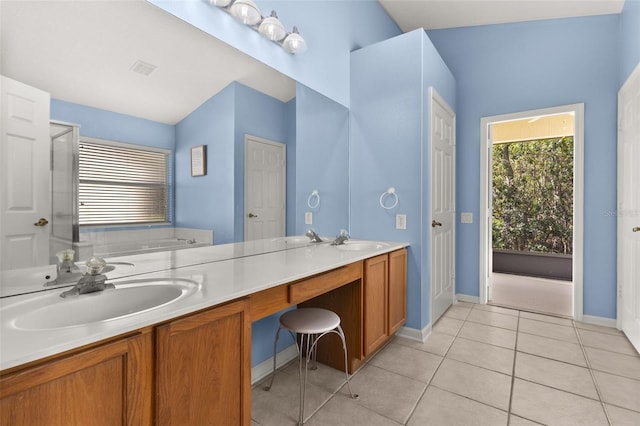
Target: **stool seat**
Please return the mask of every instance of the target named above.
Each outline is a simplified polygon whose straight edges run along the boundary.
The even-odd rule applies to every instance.
[[[324,333],[332,330],[340,325],[340,319],[338,315],[332,311],[320,308],[307,308],[292,310],[285,313],[280,317],[280,324],[285,328],[295,333],[316,334]]]

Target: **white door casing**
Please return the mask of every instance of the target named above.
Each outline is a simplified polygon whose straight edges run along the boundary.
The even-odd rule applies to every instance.
[[[455,224],[456,220],[455,195],[455,114],[434,89],[430,87],[431,117],[430,135],[431,167],[431,272],[430,278],[431,325],[441,316],[454,301],[455,287]]]
[[[245,184],[244,235],[245,241],[267,238],[281,237],[285,236],[286,182],[286,148],[284,144],[245,134]]]
[[[566,105],[481,118],[480,177],[480,216],[479,223],[484,224],[480,229],[479,278],[479,303],[486,304],[488,300],[488,278],[492,272],[490,258],[492,254],[492,227],[491,223],[493,211],[491,205],[490,182],[492,175],[490,167],[491,152],[491,141],[488,129],[492,123],[516,120],[525,118],[566,113],[574,113],[574,169],[573,180],[574,184],[573,195],[574,202],[573,219],[573,251],[572,262],[573,284],[573,318],[577,321],[582,321],[583,315],[583,228],[584,204],[584,103]]]
[[[50,168],[50,141],[49,130],[50,94],[6,77],[0,75],[1,97],[0,106],[1,128],[0,164],[1,168],[0,193],[0,265],[3,270],[29,267],[49,264],[49,241],[50,227],[39,219],[49,220],[51,213]],[[43,226],[35,226],[37,222]]]
[[[617,286],[618,290],[617,315],[617,325],[627,336],[636,349],[640,352],[640,66],[639,64],[620,90],[618,96],[618,186],[617,233]]]

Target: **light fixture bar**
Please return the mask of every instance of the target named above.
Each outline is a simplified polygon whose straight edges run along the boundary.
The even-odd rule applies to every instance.
[[[299,33],[298,27],[294,26],[291,32],[286,32],[284,26],[279,19],[276,12],[273,10],[269,16],[263,17],[259,9],[253,0],[209,0],[210,4],[223,10],[241,22],[258,32],[266,38],[280,45],[283,49],[292,54],[301,53],[307,50],[307,46],[306,42]]]

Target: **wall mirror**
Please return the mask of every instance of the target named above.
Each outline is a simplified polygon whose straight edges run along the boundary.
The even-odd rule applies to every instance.
[[[174,126],[233,82],[289,105],[286,128],[295,144],[287,153],[287,235],[304,233],[304,211],[309,191],[325,183],[325,187],[340,182],[337,205],[345,211],[338,214],[339,220],[327,224],[327,229],[346,227],[348,220],[348,187],[343,183],[348,181],[348,109],[316,93],[314,101],[303,106],[304,124],[296,124],[296,82],[282,74],[154,6],[142,0],[123,2],[97,1],[59,2],[37,1],[4,1],[0,3],[2,49],[0,74],[48,92],[52,99],[113,112]],[[311,123],[315,115],[313,105],[334,105],[341,124],[339,153],[338,172],[313,158],[307,159],[312,166],[308,167],[303,158],[296,161],[296,151],[307,156],[322,148],[309,148],[304,145],[315,138],[306,138],[304,133],[317,134]],[[243,241],[243,233],[238,230],[245,214],[243,207],[242,185],[236,171],[214,183],[234,195],[230,206],[218,207],[216,214],[234,218],[228,224],[235,229],[220,242]],[[176,175],[175,194],[176,204],[188,197],[195,179],[181,179]],[[183,148],[189,157],[191,145],[207,145],[209,152],[214,151],[213,140],[189,143],[176,148],[176,168]],[[237,103],[235,114],[240,120],[250,121],[250,106]],[[228,225],[215,226],[207,223],[203,226],[223,235]],[[304,87],[305,99],[313,97],[313,91]],[[186,217],[186,226],[200,227],[196,219],[190,223]],[[261,138],[260,129],[252,129],[251,133]],[[216,164],[209,164],[208,178]],[[190,163],[183,172],[190,175]],[[232,208],[232,212],[220,212],[225,208]],[[235,163],[241,160],[235,152]]]

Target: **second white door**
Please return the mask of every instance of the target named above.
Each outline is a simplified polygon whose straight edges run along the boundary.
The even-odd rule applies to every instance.
[[[245,241],[267,238],[281,237],[285,235],[286,181],[286,150],[284,144],[249,135],[245,135],[245,186],[244,231]]]

